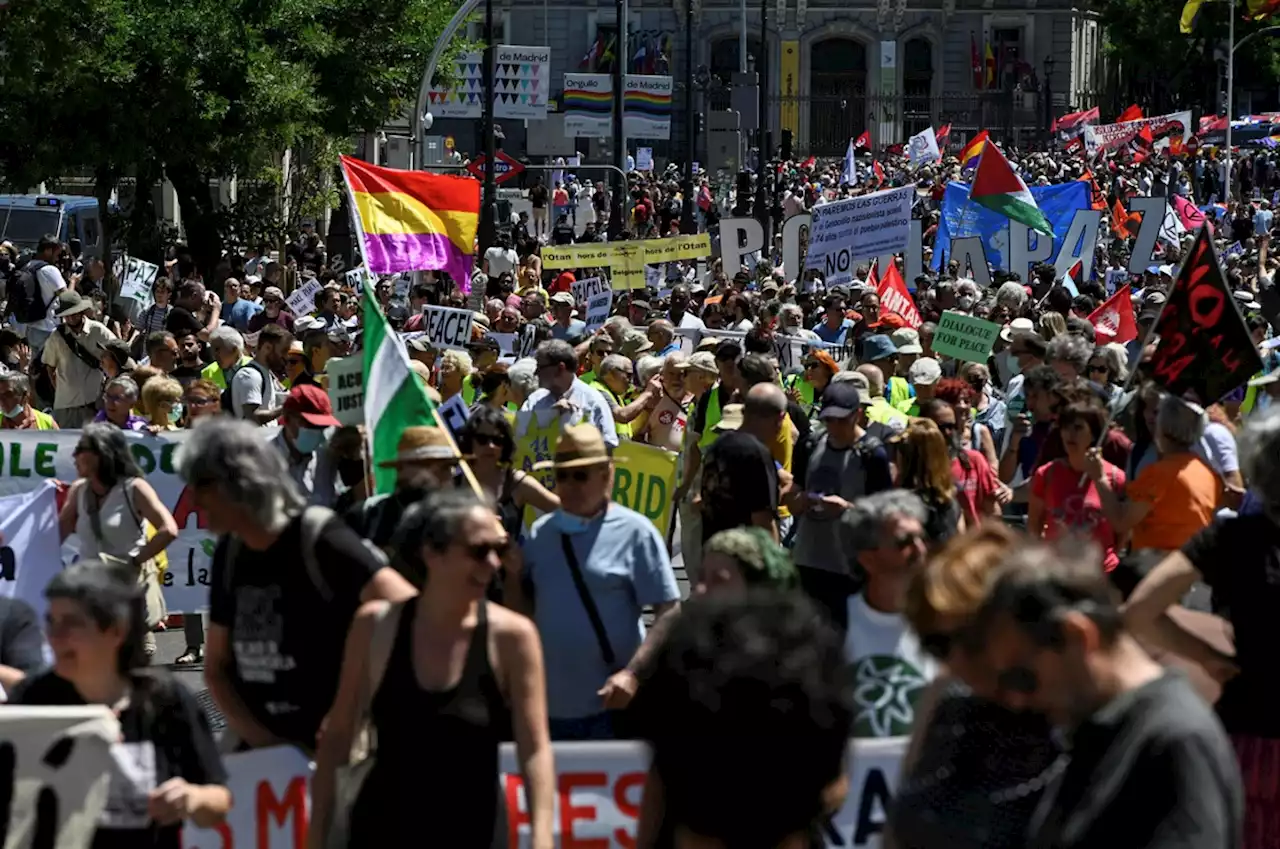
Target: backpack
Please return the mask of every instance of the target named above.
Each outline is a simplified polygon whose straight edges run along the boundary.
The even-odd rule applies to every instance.
[[[33,258],[20,268],[14,271],[8,282],[8,299],[4,315],[12,315],[17,321],[25,324],[44,320],[48,314],[49,301],[42,300],[37,272],[49,263]]]
[[[239,364],[239,363],[229,370],[224,370],[224,378],[227,386],[220,396],[220,406],[223,412],[227,413],[235,417],[239,417],[238,412],[234,408],[232,385],[235,375],[244,367],[249,363]]]
[[[321,533],[330,520],[335,518],[336,514],[328,508],[312,505],[304,508],[301,517],[301,554],[308,577],[318,594],[325,603],[334,602],[335,595],[321,569],[315,550],[316,543]],[[242,544],[241,539],[235,535],[227,535],[224,559],[223,588],[229,595],[233,590],[233,566]]]

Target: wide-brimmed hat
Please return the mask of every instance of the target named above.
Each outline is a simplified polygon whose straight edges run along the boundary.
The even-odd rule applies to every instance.
[[[82,297],[79,293],[71,289],[66,289],[58,294],[55,316],[61,318],[85,312],[90,310],[94,307],[91,301]]]
[[[681,371],[692,370],[696,370],[714,376],[718,376],[719,371],[713,354],[707,351],[697,351],[686,360],[678,364],[676,368]]]
[[[637,330],[629,330],[624,334],[620,349],[620,353],[629,359],[633,359],[638,355],[652,350],[654,346],[645,333]]]
[[[1034,332],[1035,328],[1034,323],[1028,318],[1020,317],[1014,319],[1002,328],[999,334],[1000,338],[1006,342],[1011,342],[1014,334],[1020,332]]]
[[[591,424],[584,423],[564,428],[557,439],[554,459],[534,464],[533,469],[537,471],[548,469],[573,468],[592,466],[608,463],[611,459],[600,431]]]
[[[131,371],[137,368],[136,362],[132,357],[127,343],[118,339],[112,339],[105,342],[101,345],[104,354],[110,354],[122,371]]]
[[[406,427],[399,438],[396,457],[377,463],[380,467],[393,468],[404,464],[437,461],[456,461],[461,459],[461,455],[445,433],[435,426],[420,426]]]

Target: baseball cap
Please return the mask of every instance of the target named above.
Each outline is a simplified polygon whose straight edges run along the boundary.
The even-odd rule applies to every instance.
[[[908,376],[908,381],[913,385],[929,386],[935,384],[942,376],[940,365],[937,360],[930,358],[920,358],[910,365]]]
[[[734,431],[741,428],[744,418],[744,404],[727,404],[722,410],[720,421],[713,426],[713,431],[720,432]]]
[[[715,358],[713,354],[707,351],[697,351],[686,360],[676,367],[680,370],[686,370],[695,369],[699,371],[713,375],[718,375],[718,369],[716,365]]]
[[[307,384],[292,387],[283,404],[284,413],[297,413],[307,425],[314,427],[340,427],[341,423],[334,417],[330,400],[326,392],[318,386]]]
[[[863,353],[862,360],[869,363],[895,356],[897,349],[891,337],[881,334],[876,334],[866,338],[863,343]]]
[[[836,418],[846,418],[857,413],[861,405],[861,397],[857,387],[849,381],[830,382],[823,393],[822,403],[819,417],[823,419]]]
[[[922,354],[923,352],[918,332],[911,328],[904,327],[894,331],[891,335],[891,340],[900,354]]]
[[[573,295],[568,292],[559,292],[551,297],[550,302],[554,304],[563,304],[571,307],[575,305],[575,301]]]

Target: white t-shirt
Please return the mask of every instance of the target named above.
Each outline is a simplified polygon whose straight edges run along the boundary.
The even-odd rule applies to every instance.
[[[879,738],[909,736],[915,717],[915,708],[928,685],[938,674],[938,664],[922,650],[917,637],[902,614],[884,613],[869,607],[862,594],[849,597],[845,657],[853,668],[855,708],[854,737]]]
[[[511,249],[504,249],[499,246],[492,246],[485,252],[484,257],[488,264],[488,276],[497,277],[504,273],[513,273],[519,260],[517,253]]]
[[[232,379],[231,387],[233,407],[236,417],[243,417],[243,405],[248,404],[256,404],[259,408],[274,409],[282,403],[284,390],[278,379],[263,366],[255,361],[251,361],[236,372]]]

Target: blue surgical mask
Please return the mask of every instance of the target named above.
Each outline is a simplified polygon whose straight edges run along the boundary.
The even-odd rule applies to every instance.
[[[312,454],[325,442],[325,432],[321,429],[302,427],[294,439],[294,447],[301,454]]]
[[[1010,375],[1017,375],[1021,373],[1021,366],[1018,357],[1012,355],[1006,352],[1007,361],[1007,367],[1009,371]]]
[[[3,411],[4,417],[13,419],[20,417],[23,413],[25,408],[23,404],[18,404],[12,408]]]
[[[587,518],[568,513],[562,510],[557,510],[549,521],[555,529],[567,535],[575,535],[587,532],[597,519]]]
[[[168,415],[168,419],[171,424],[177,424],[181,419],[184,413],[184,406],[180,403],[176,403],[170,408]]]

